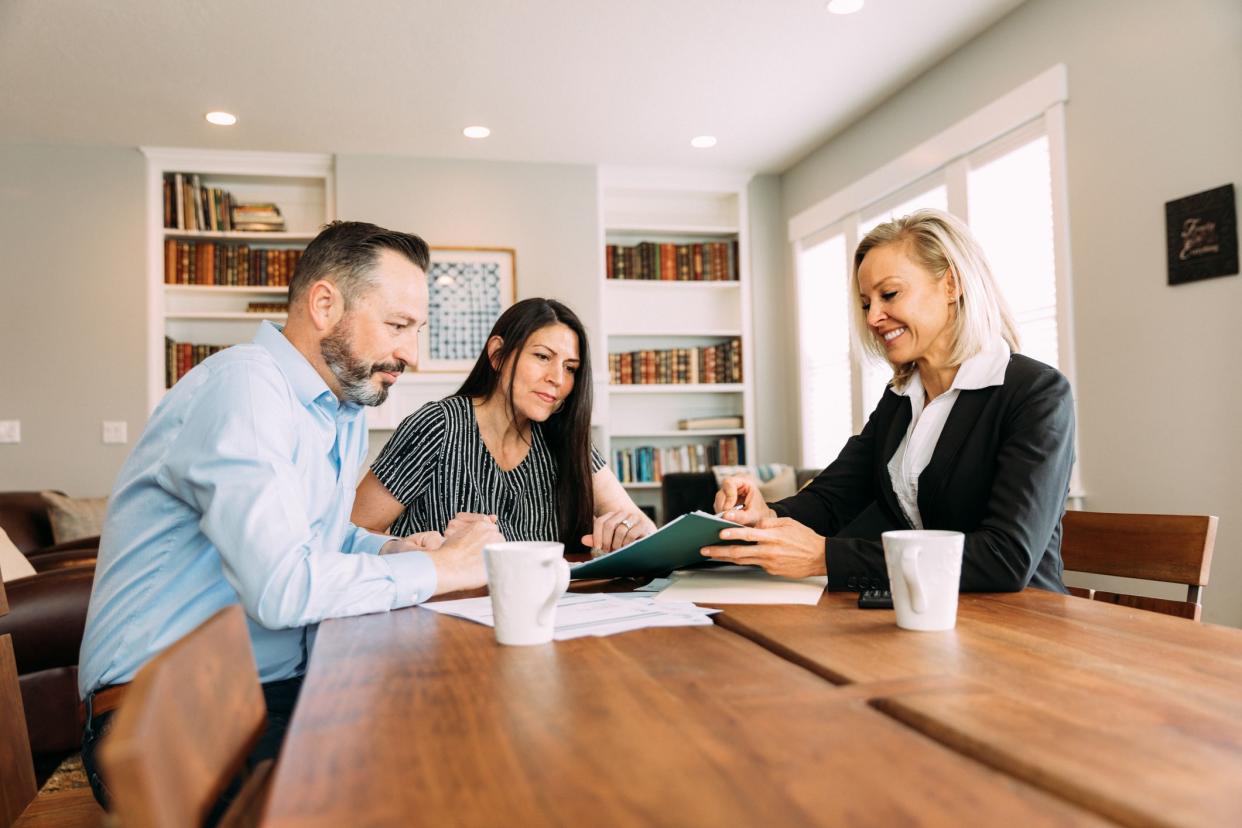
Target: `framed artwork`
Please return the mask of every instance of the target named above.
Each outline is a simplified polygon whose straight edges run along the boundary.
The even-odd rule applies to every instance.
[[[469,247],[432,247],[429,274],[429,319],[420,341],[419,372],[468,372],[477,359],[497,318],[515,300],[515,251],[511,248]]]
[[[1168,264],[1168,284],[1173,285],[1239,273],[1239,248],[1234,185],[1229,184],[1165,203]]]

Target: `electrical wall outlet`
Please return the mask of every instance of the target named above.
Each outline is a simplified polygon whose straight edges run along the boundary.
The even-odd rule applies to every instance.
[[[11,444],[20,443],[21,439],[21,424],[19,420],[0,420],[0,444]]]
[[[102,440],[104,444],[124,444],[128,441],[126,421],[102,421]]]

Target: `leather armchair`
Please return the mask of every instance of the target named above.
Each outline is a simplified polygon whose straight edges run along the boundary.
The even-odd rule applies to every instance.
[[[39,491],[12,491],[0,493],[0,525],[13,543],[27,558],[35,569],[39,572],[87,563],[93,565],[100,539],[96,536],[55,544],[46,502]]]
[[[0,635],[11,633],[30,745],[38,776],[42,778],[68,754],[80,749],[81,729],[78,710],[77,665],[94,573],[99,538],[83,539],[53,546],[46,505],[39,492],[4,492],[0,494],[0,525],[36,569],[36,575],[5,583],[9,613],[0,617]]]

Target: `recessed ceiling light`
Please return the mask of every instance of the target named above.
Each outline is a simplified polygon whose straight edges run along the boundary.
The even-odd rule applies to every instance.
[[[693,147],[698,148],[710,148],[716,146],[717,140],[714,136],[706,135],[694,137],[690,142]]]
[[[231,113],[220,111],[213,111],[206,113],[205,117],[207,121],[215,125],[226,126],[234,125],[237,121],[237,117]]]
[[[841,15],[845,15],[854,13],[860,10],[864,4],[864,0],[829,0],[826,5],[826,9],[829,13]]]
[[[479,139],[488,137],[490,134],[490,128],[483,126],[469,126],[463,129],[463,136],[470,138]]]

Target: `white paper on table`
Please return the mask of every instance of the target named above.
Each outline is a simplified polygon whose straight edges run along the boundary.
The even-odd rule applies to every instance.
[[[827,585],[827,576],[814,576],[801,579],[793,579],[770,575],[757,567],[733,566],[699,570],[681,570],[672,574],[672,583],[656,596],[656,602],[701,602],[711,604],[785,604],[816,605]]]
[[[697,607],[691,603],[677,601],[656,603],[650,595],[627,594],[623,597],[603,593],[591,594],[567,593],[558,600],[554,640],[565,640],[586,636],[601,636],[656,626],[711,625],[710,615],[719,610]],[[490,597],[483,597],[426,603],[421,605],[425,609],[462,618],[488,626],[494,626]]]

